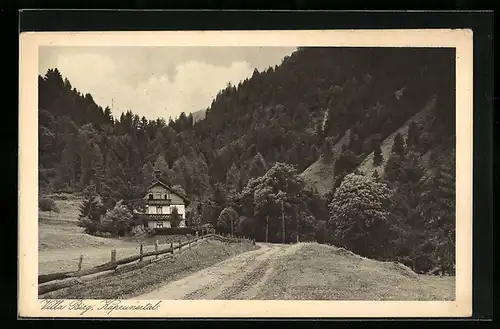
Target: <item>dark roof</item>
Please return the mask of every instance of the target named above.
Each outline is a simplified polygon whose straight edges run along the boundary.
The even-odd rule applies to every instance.
[[[152,187],[157,185],[161,185],[167,189],[171,192],[177,195],[182,198],[186,205],[190,203],[191,202],[189,198],[185,195],[171,188],[169,185],[162,181],[158,179],[157,179],[149,186],[148,186],[147,190],[151,189]]]

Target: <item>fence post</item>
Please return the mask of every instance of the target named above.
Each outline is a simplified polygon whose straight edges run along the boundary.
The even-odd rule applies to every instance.
[[[171,242],[170,247],[172,255],[174,252],[173,246],[173,242]]]
[[[80,271],[82,267],[83,259],[83,254],[81,254],[79,260],[78,267],[78,271]]]
[[[196,237],[198,240],[199,236],[198,231],[196,231]]]
[[[158,251],[158,240],[156,240],[155,245],[155,251],[156,255],[155,253],[155,258],[158,258],[158,253],[157,255]]]
[[[144,260],[143,259],[143,244],[140,244],[140,261]]]
[[[112,249],[111,252],[111,263],[115,263],[116,261],[116,249]]]

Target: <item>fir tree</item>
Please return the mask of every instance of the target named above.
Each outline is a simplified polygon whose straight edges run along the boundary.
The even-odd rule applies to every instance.
[[[404,157],[405,153],[404,140],[401,134],[399,132],[395,134],[394,141],[391,151],[391,153],[398,155],[401,157]]]
[[[310,162],[313,162],[317,160],[319,155],[319,152],[317,147],[315,146],[317,145],[313,145],[311,146],[310,155]]]
[[[389,158],[386,163],[384,169],[384,178],[388,181],[393,183],[399,181],[403,178],[404,173],[403,172],[403,159],[400,155],[393,153]]]
[[[438,159],[433,173],[430,179],[425,182],[419,207],[419,211],[423,213],[427,220],[426,226],[430,234],[430,240],[434,246],[438,256],[435,260],[442,271],[452,274],[454,274],[455,254],[454,250],[455,240],[455,153],[454,149],[449,157],[442,157]]]
[[[383,157],[381,148],[380,143],[375,143],[374,149],[373,152],[374,152],[373,161],[374,165],[377,166],[381,165],[383,161]]]
[[[329,162],[333,159],[333,147],[332,142],[330,138],[327,138],[324,143],[322,151],[324,161]]]
[[[79,226],[85,227],[87,233],[94,234],[98,229],[101,217],[103,210],[102,204],[98,201],[98,195],[96,192],[95,185],[91,184],[84,190],[83,195],[83,199],[82,203],[80,207],[79,222]]]
[[[267,170],[267,165],[264,159],[260,153],[258,152],[255,156],[250,164],[249,172],[249,176],[253,178],[255,177],[259,177],[265,174]]]
[[[413,121],[409,124],[408,133],[406,144],[408,148],[415,148],[419,146],[419,130],[417,124]]]

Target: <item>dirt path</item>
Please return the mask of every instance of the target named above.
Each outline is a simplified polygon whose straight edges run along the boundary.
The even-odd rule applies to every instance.
[[[179,280],[171,282],[150,293],[132,298],[145,300],[168,299],[174,300],[183,299],[208,299],[212,300],[231,299],[253,299],[258,293],[267,280],[276,268],[276,263],[279,258],[296,251],[303,244],[289,245],[267,244],[260,244],[261,248],[257,250],[246,252],[219,263]]]

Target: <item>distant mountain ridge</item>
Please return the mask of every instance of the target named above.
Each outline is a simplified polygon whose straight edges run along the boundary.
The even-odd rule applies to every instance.
[[[193,117],[194,122],[196,122],[202,120],[206,117],[206,110],[202,109],[191,113]]]

